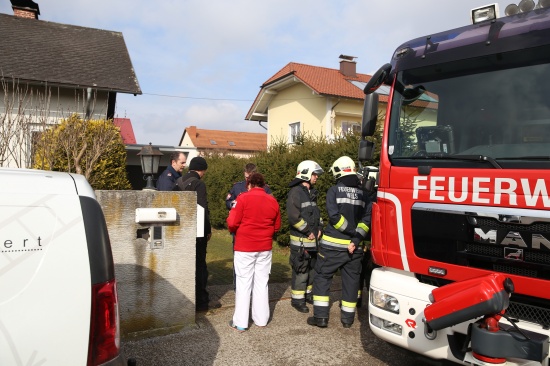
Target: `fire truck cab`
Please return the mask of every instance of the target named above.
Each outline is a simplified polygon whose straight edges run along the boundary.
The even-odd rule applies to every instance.
[[[550,12],[547,0],[527,7],[524,0],[515,9],[508,7],[506,17],[499,18],[496,4],[471,11],[474,24],[411,40],[396,49],[390,63],[383,66],[367,84],[359,160],[365,163],[372,156],[374,129],[378,113],[377,88],[384,83],[390,88],[381,145],[377,201],[373,206],[371,254],[378,267],[372,272],[369,295],[370,329],[381,339],[433,359],[449,360],[460,364],[549,365],[550,305],[550,116]]]

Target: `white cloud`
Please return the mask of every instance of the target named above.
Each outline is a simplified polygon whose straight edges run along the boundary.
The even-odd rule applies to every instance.
[[[265,132],[257,123],[243,120],[261,84],[289,62],[298,62],[338,69],[338,54],[357,55],[359,73],[373,73],[384,63],[389,62],[395,48],[407,40],[454,27],[467,25],[470,8],[486,4],[477,0],[446,1],[436,0],[395,1],[391,3],[360,0],[236,0],[232,1],[172,0],[155,1],[135,0],[35,0],[40,6],[42,20],[119,31],[123,33],[144,96],[119,95],[117,99],[117,114],[132,119],[138,143],[177,144],[185,126],[194,125],[209,128],[243,131]],[[1,1],[0,12],[13,14],[8,1]],[[186,98],[154,97],[150,93],[186,97]],[[508,3],[500,3],[501,11]],[[206,100],[201,98],[228,100]]]

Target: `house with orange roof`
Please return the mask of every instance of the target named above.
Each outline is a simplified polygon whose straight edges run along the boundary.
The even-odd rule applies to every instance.
[[[247,158],[259,151],[265,151],[267,148],[267,134],[261,133],[240,132],[216,130],[200,129],[195,126],[190,126],[185,129],[180,141],[179,146],[185,148],[196,148],[198,155],[204,156],[210,153],[219,153],[233,155],[233,156]]]
[[[290,144],[294,143],[301,134],[331,139],[339,135],[360,131],[360,127],[364,97],[363,89],[371,75],[357,73],[356,68],[357,64],[354,56],[340,55],[340,69],[334,69],[291,62],[285,66],[265,82],[244,119],[267,124],[269,143],[284,141]],[[388,99],[386,95],[380,95],[380,102],[385,105]]]

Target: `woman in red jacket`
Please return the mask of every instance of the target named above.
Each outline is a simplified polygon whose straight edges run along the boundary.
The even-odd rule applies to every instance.
[[[258,326],[266,326],[269,319],[268,283],[272,260],[272,243],[274,233],[280,229],[281,221],[279,206],[275,198],[264,191],[265,184],[264,177],[259,173],[253,173],[248,180],[248,191],[238,196],[234,208],[230,211],[227,221],[230,232],[235,233],[234,258],[234,268],[236,276],[236,296],[234,316],[229,323],[230,327],[241,332],[246,330],[248,326],[251,294],[252,294],[252,320]]]

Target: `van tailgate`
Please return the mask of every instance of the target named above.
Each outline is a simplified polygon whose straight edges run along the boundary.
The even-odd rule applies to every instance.
[[[91,293],[91,283],[87,245],[79,198],[73,191],[66,194],[10,193],[0,193],[0,365],[20,364],[63,365],[85,365],[88,351]]]

